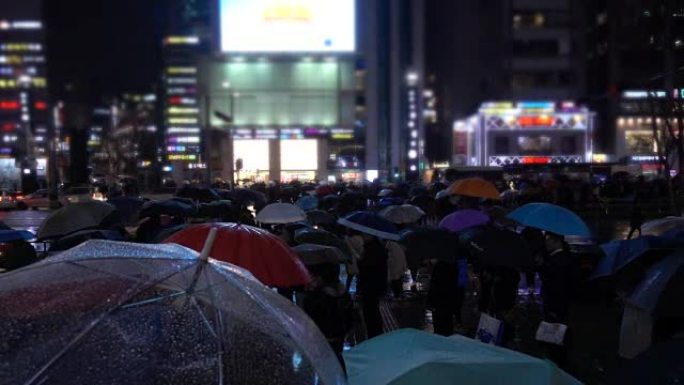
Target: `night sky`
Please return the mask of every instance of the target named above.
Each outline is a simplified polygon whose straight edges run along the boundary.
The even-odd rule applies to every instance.
[[[44,11],[47,29],[48,66],[51,90],[55,98],[98,103],[101,96],[116,95],[125,91],[152,92],[160,63],[160,45],[164,28],[164,10],[160,5],[165,0],[46,0]]]

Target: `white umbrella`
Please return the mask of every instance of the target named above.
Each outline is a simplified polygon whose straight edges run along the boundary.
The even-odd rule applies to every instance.
[[[383,189],[378,193],[378,197],[387,197],[392,195],[393,191],[390,189]]]
[[[306,213],[300,208],[292,204],[284,203],[274,203],[266,206],[257,214],[256,219],[257,222],[267,224],[286,224],[298,222],[307,220]]]
[[[395,224],[408,224],[416,222],[422,218],[426,214],[423,210],[416,206],[407,204],[399,206],[390,206],[381,211],[380,214],[383,217],[387,219]]]

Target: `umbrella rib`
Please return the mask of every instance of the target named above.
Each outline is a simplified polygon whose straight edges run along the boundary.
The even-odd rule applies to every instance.
[[[190,296],[190,299],[193,306],[197,311],[200,315],[205,325],[210,332],[215,338],[219,338],[218,334],[216,332],[213,327],[210,323],[207,317],[204,312],[198,304],[196,299],[194,296]]]
[[[72,265],[106,275],[112,276],[118,278],[130,280],[140,283],[144,283],[147,281],[142,280],[137,277],[124,275],[109,271],[104,270],[94,267],[84,265],[80,263],[80,261],[68,261],[65,263]],[[134,258],[120,258],[125,259],[135,260],[140,258]],[[87,260],[92,261],[93,259]],[[172,258],[168,260],[173,260]],[[188,266],[193,266],[192,264]]]
[[[60,360],[73,346],[79,342],[106,318],[117,310],[136,295],[142,291],[155,286],[177,274],[178,274],[186,270],[195,265],[189,265],[158,280],[152,282],[145,287],[138,287],[129,289],[127,296],[115,306],[105,312],[89,324],[64,347],[57,353],[32,376],[29,380],[25,382],[25,385],[30,385],[35,383],[43,374]]]
[[[217,349],[218,381],[218,385],[222,385],[225,383],[224,378],[223,358],[225,349],[223,339],[217,336]],[[217,328],[219,329],[219,333],[224,334],[224,328],[222,312],[220,311],[216,300],[215,291],[212,290],[208,292],[215,312]],[[209,288],[213,286],[212,280],[207,273],[207,278],[210,284]],[[220,284],[216,284],[217,286]]]
[[[183,291],[181,292],[176,292],[154,298],[136,302],[122,306],[121,305],[121,309],[128,309],[136,307],[154,303],[167,299],[173,298],[188,294]]]

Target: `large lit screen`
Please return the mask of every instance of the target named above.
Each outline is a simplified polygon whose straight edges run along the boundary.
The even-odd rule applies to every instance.
[[[242,158],[244,171],[268,171],[270,166],[269,148],[269,144],[268,140],[234,140],[234,161]]]
[[[281,169],[284,170],[298,171],[307,170],[318,170],[318,142],[314,139],[308,139],[306,140],[281,140]]]
[[[221,36],[221,46],[223,52],[353,52],[355,48],[355,0],[220,0]]]

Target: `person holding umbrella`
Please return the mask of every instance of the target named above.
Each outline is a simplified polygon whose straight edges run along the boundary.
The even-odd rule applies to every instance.
[[[385,294],[387,290],[388,268],[388,255],[387,250],[381,239],[392,240],[400,240],[395,225],[375,213],[364,211],[359,211],[337,221],[339,224],[357,232],[354,235],[363,239],[363,248],[358,265],[359,271],[357,285],[357,293],[361,298],[368,339],[383,334],[383,325],[380,310],[380,300]]]
[[[312,277],[312,282],[306,286],[301,299],[301,307],[320,329],[338,358],[344,370],[344,362],[342,355],[345,337],[352,327],[352,320],[353,302],[344,285],[339,280],[339,264],[329,263],[320,263],[318,264],[307,264],[307,268]]]
[[[572,256],[563,236],[547,231],[545,235],[545,244],[547,253],[544,257],[540,275],[542,283],[541,295],[543,302],[543,318],[545,322],[557,324],[567,324],[570,304],[579,280],[580,268],[577,259]],[[566,333],[563,346],[549,344],[549,358],[560,366],[566,363],[568,337]]]

